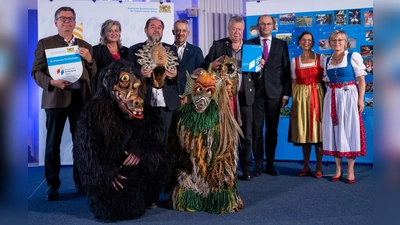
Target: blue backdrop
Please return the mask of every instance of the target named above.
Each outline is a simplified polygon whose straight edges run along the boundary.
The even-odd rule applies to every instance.
[[[359,53],[363,56],[365,64],[369,59],[373,62],[373,8],[362,8],[360,9],[349,9],[325,11],[320,11],[296,13],[270,14],[277,23],[271,36],[285,40],[288,44],[290,57],[296,57],[301,54],[301,49],[297,44],[297,37],[305,30],[309,31],[313,34],[315,42],[313,49],[314,52],[326,55],[331,55],[332,51],[326,41],[333,30],[340,29],[345,30],[349,37],[350,49]],[[292,144],[287,142],[289,121],[289,117],[281,117],[279,125],[278,136],[278,144],[276,152],[276,160],[303,160],[301,148]],[[366,132],[367,148],[367,155],[364,157],[358,157],[356,162],[360,163],[373,163],[373,109],[366,104],[367,107],[363,113],[363,119]],[[253,38],[258,36],[257,26],[258,16],[246,16],[246,33],[245,35],[247,39]],[[373,99],[373,92],[365,92],[365,99],[367,103]],[[373,85],[373,70],[365,78],[368,83]],[[323,161],[334,162],[333,157],[324,156]],[[313,150],[311,160],[315,160],[315,154]],[[290,101],[288,107],[292,106]]]

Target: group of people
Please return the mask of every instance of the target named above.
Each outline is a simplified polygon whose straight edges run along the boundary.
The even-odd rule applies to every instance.
[[[59,34],[39,40],[32,68],[32,77],[43,90],[42,107],[46,113],[46,128],[45,175],[48,187],[45,198],[49,200],[56,199],[60,185],[60,144],[65,122],[68,117],[74,145],[74,179],[77,189],[86,191],[97,219],[115,220],[136,218],[144,213],[144,209],[157,207],[157,197],[163,189],[171,191],[171,204],[174,209],[192,211],[202,210],[214,213],[228,213],[240,210],[243,206],[236,187],[237,164],[231,159],[238,159],[243,174],[241,179],[249,181],[265,173],[275,176],[280,174],[274,164],[277,144],[280,109],[286,106],[292,93],[293,103],[290,127],[290,141],[303,147],[304,167],[299,176],[311,174],[309,161],[312,144],[316,146],[317,166],[314,176],[320,178],[323,174],[321,162],[323,154],[335,157],[336,171],[331,181],[337,181],[342,178],[341,157],[347,157],[348,165],[347,183],[355,183],[354,166],[355,157],[365,155],[365,137],[360,114],[364,110],[365,68],[359,53],[347,51],[348,37],[344,31],[333,31],[328,40],[334,54],[327,58],[313,52],[314,40],[312,34],[306,31],[299,36],[298,43],[303,53],[290,61],[287,43],[271,36],[276,22],[270,15],[259,16],[257,25],[259,36],[250,40],[243,40],[244,20],[239,16],[234,16],[229,20],[228,29],[229,36],[213,42],[205,58],[200,48],[185,41],[190,33],[187,20],[176,21],[172,32],[176,39],[172,45],[162,42],[164,27],[163,21],[155,17],[147,19],[144,30],[148,39],[128,48],[121,44],[121,24],[114,20],[105,20],[100,31],[100,43],[93,47],[88,43],[75,37],[72,33],[75,27],[75,11],[69,7],[61,7],[56,11],[54,21]],[[61,79],[53,80],[49,73],[45,50],[76,45],[82,60],[83,74],[74,84]],[[116,218],[105,208],[92,206],[96,204],[108,205],[116,202],[96,195],[102,194],[113,200],[110,190],[119,191],[125,187],[139,187],[127,182],[133,177],[140,180],[141,185],[150,186],[144,194],[139,203],[140,210],[126,213],[120,218]],[[221,60],[225,55],[237,60],[237,94],[225,101],[223,92],[214,96],[215,90],[220,87],[212,74],[223,66]],[[262,71],[257,73],[241,71],[242,51],[243,44],[254,44],[263,46],[263,54],[260,64]],[[212,125],[204,130],[192,120],[187,112],[194,113],[186,104],[193,104],[198,113],[208,112],[216,117],[197,116]],[[217,132],[212,126],[222,127],[220,117],[241,128],[225,127],[228,133],[235,131],[238,138],[217,133],[218,138],[209,132]],[[210,139],[198,142],[198,149],[189,144],[192,138],[202,139],[207,135],[222,143],[206,144]],[[160,47],[149,56],[157,63],[152,67],[141,61],[147,50]],[[106,174],[109,189],[96,189],[91,183],[100,184],[105,178],[97,179],[101,172]],[[113,122],[106,123],[114,128],[101,126],[100,122],[112,119],[110,115],[120,116]],[[187,94],[188,84],[194,93],[192,102],[183,97]],[[161,72],[165,79],[160,86],[154,75]],[[136,128],[127,128],[128,119],[143,121],[133,124]],[[197,110],[214,100],[216,104],[210,104],[211,109]],[[228,101],[230,110],[212,111],[216,107],[221,110]],[[233,145],[228,144],[227,137],[238,142]],[[225,164],[226,174],[221,176],[221,166]],[[120,169],[124,167],[140,167],[140,170]],[[178,178],[170,175],[175,171],[180,171]],[[139,137],[139,132],[143,135],[151,134],[155,137]],[[176,158],[167,156],[166,151],[178,156]],[[182,168],[166,164],[187,165]],[[130,130],[125,133],[115,127]],[[144,146],[149,146],[149,152],[145,153]],[[143,178],[142,173],[155,179]],[[188,179],[182,176],[193,177],[188,185]],[[256,164],[253,171],[252,156]],[[118,107],[124,114],[115,112]],[[83,158],[76,154],[87,154]],[[266,164],[264,168],[264,153],[266,157]],[[194,133],[181,132],[185,129]],[[148,129],[144,133],[139,129]],[[218,205],[209,205],[219,201]],[[179,147],[174,149],[178,141]],[[131,198],[140,198],[136,195]]]
[[[315,145],[317,163],[314,177],[321,178],[323,174],[321,162],[323,155],[334,156],[336,170],[331,181],[336,182],[342,179],[342,158],[346,157],[348,162],[347,177],[347,183],[351,184],[355,183],[354,165],[355,157],[366,155],[365,133],[361,115],[364,109],[364,96],[366,83],[364,77],[366,73],[361,54],[347,50],[348,42],[348,36],[344,31],[336,30],[329,35],[328,42],[334,53],[328,58],[310,51],[314,44],[313,34],[305,30],[298,38],[298,43],[302,49],[301,55],[293,59],[291,64],[293,93],[292,99],[291,130],[289,136],[291,141],[302,146],[304,161],[304,167],[297,175],[302,176],[311,175],[311,170],[309,164],[311,146]]]

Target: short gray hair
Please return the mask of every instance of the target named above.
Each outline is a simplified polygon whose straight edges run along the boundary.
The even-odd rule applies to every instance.
[[[231,17],[228,24],[228,27],[231,26],[232,23],[243,23],[244,25],[244,21],[243,17],[239,16],[240,15],[236,15],[232,17]]]

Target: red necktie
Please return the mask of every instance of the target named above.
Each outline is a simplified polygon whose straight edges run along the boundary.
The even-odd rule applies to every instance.
[[[269,53],[268,50],[268,46],[267,39],[263,39],[263,57],[266,63],[268,58]]]

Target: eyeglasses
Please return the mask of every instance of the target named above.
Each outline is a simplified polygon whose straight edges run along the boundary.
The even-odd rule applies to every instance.
[[[340,42],[345,41],[345,39],[332,39],[331,42]]]
[[[70,22],[75,21],[75,17],[67,17],[61,16],[56,19],[57,20],[61,20],[59,21],[66,22],[68,20]]]
[[[272,26],[274,24],[272,23],[261,23],[260,26]]]

